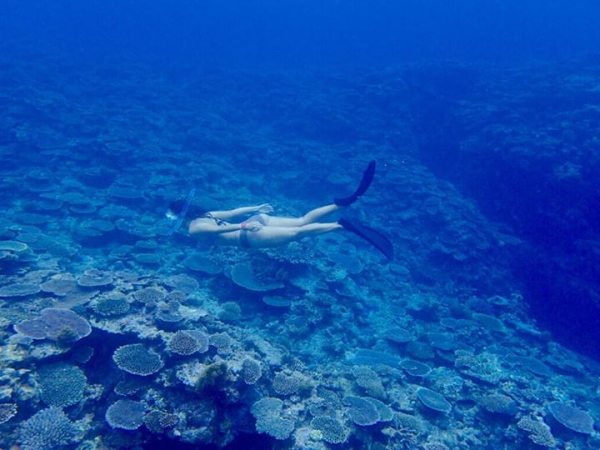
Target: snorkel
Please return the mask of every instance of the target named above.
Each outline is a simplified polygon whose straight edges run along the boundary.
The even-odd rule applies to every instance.
[[[177,217],[176,221],[167,233],[167,236],[170,236],[177,232],[181,226],[185,218],[195,194],[195,189],[191,189],[187,196],[183,207],[180,213],[175,217]]]

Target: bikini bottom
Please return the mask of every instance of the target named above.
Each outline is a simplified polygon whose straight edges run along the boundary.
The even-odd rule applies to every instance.
[[[241,229],[240,232],[240,246],[243,248],[249,248],[251,247],[249,242],[248,235],[249,231],[246,229]],[[261,214],[257,214],[250,217],[245,221],[248,222],[256,221],[260,223],[265,226],[267,225],[266,222]]]

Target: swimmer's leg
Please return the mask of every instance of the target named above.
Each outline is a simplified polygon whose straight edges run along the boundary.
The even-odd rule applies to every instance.
[[[309,237],[314,237],[323,234],[342,229],[342,225],[336,222],[331,223],[313,223],[297,227],[283,227],[267,226],[256,232],[248,232],[247,236],[248,238],[249,246],[258,248],[265,247],[275,247],[280,246]]]
[[[306,225],[299,227],[296,232],[295,240],[299,240],[308,237],[313,237],[334,231],[340,230],[344,227],[336,221],[332,223],[310,223]]]
[[[310,211],[300,218],[291,218],[271,216],[267,216],[265,225],[269,227],[301,227],[313,223],[338,210],[339,208],[336,204],[331,204]]]

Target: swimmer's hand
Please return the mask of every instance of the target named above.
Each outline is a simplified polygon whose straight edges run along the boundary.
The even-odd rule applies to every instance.
[[[249,222],[243,222],[241,225],[241,229],[250,231],[251,232],[257,232],[263,229],[263,224],[257,221],[253,221]]]
[[[257,212],[260,214],[266,214],[270,213],[274,211],[274,209],[269,203],[265,203],[260,205],[257,207]]]

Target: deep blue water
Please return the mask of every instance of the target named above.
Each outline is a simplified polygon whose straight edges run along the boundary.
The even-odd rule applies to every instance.
[[[588,1],[367,1],[58,1],[5,1],[0,6],[0,407],[0,448],[19,445],[23,450],[65,448],[325,449],[329,448],[460,449],[599,448],[597,379],[600,371],[600,207],[600,3]],[[165,216],[169,203],[192,200],[180,228]],[[199,218],[205,234],[190,236],[189,222],[208,210],[215,218]],[[277,222],[325,206],[300,221]]]
[[[255,67],[270,65],[282,67],[380,64],[385,65],[414,61],[448,60],[503,62],[563,58],[597,50],[600,43],[600,6],[594,1],[551,0],[541,5],[536,1],[489,1],[465,0],[450,2],[436,0],[376,1],[259,1],[237,2],[177,0],[173,2],[157,1],[142,3],[138,1],[63,1],[51,2],[6,0],[3,4],[2,27],[3,40],[14,38],[54,46],[84,60],[115,56],[134,59],[142,57],[168,62],[175,60],[182,63]]]

